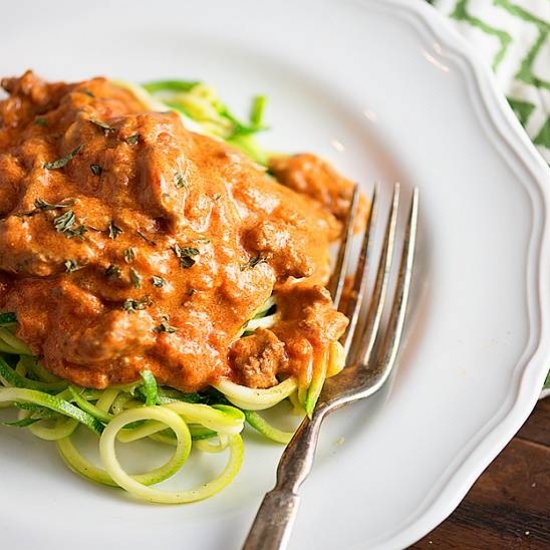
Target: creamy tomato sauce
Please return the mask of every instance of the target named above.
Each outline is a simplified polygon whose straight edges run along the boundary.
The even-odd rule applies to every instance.
[[[75,84],[46,83],[29,71],[20,78],[3,79],[2,85],[10,97],[0,102],[0,310],[17,312],[17,333],[51,372],[83,386],[101,388],[138,379],[140,369],[149,368],[161,382],[186,391],[202,390],[223,375],[250,387],[268,387],[277,383],[277,377],[292,374],[307,378],[316,354],[331,341],[337,340],[345,329],[347,318],[335,311],[325,286],[328,278],[328,246],[339,236],[341,215],[349,201],[351,183],[338,175],[340,191],[321,192],[322,177],[312,175],[309,155],[307,177],[300,175],[300,163],[273,164],[274,173],[284,173],[282,184],[234,148],[219,141],[186,130],[177,114],[148,112],[133,95],[101,77]],[[238,339],[242,327],[274,292],[281,317],[277,325]],[[316,172],[334,174],[331,168],[315,158]],[[307,190],[297,183],[308,180]]]

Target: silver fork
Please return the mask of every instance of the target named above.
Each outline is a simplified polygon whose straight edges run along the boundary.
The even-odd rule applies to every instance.
[[[287,547],[299,504],[298,490],[311,471],[321,425],[327,415],[345,405],[370,396],[379,390],[388,379],[396,360],[402,337],[413,267],[418,219],[419,191],[414,189],[404,236],[400,265],[388,322],[385,331],[381,328],[381,324],[394,255],[400,193],[399,185],[395,184],[373,291],[367,314],[364,319],[360,319],[361,306],[365,295],[367,276],[367,260],[372,244],[371,236],[376,205],[376,189],[373,194],[368,222],[363,237],[359,259],[354,277],[351,297],[345,308],[341,308],[342,294],[347,273],[358,201],[358,188],[355,189],[332,280],[329,286],[336,308],[342,309],[351,321],[341,341],[348,356],[345,368],[337,375],[327,380],[311,417],[303,420],[281,457],[278,468],[276,485],[263,499],[242,550],[279,550]],[[377,355],[372,356],[378,342]]]

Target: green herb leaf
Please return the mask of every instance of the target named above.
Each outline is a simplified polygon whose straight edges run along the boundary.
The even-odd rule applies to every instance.
[[[48,211],[56,209],[66,208],[72,206],[76,203],[76,199],[66,199],[61,202],[56,204],[50,203],[41,198],[37,198],[34,203],[35,207],[39,210]]]
[[[86,88],[81,89],[83,90],[79,90],[86,95],[87,95],[92,98],[94,98],[96,97],[95,94],[88,89]]]
[[[114,278],[120,278],[122,273],[120,267],[116,265],[112,264],[106,268],[105,272],[106,276]]]
[[[176,327],[169,325],[167,321],[162,321],[159,325],[154,328],[154,332],[161,333],[174,333],[180,330]]]
[[[37,117],[34,122],[36,126],[46,127],[48,126],[48,122],[45,118],[41,117]]]
[[[76,260],[69,259],[64,262],[64,265],[67,273],[71,273],[79,269],[81,269],[82,266],[79,265]]]
[[[242,265],[241,266],[241,271],[247,270],[248,269],[252,269],[258,265],[258,264],[267,262],[267,258],[259,254],[255,256],[250,258],[246,264]]]
[[[99,176],[102,174],[103,170],[103,169],[100,165],[96,163],[92,163],[90,166],[90,168],[93,174],[97,176]]]
[[[108,228],[108,233],[110,238],[114,240],[118,237],[118,235],[122,233],[123,231],[119,226],[118,227],[112,219],[109,223]]]
[[[188,288],[187,292],[185,293],[189,296],[193,296],[197,291],[193,288]]]
[[[143,232],[139,231],[137,231],[137,234],[144,240],[149,244],[153,246],[156,246],[157,242],[153,240],[146,236]]]
[[[52,170],[60,169],[66,166],[71,160],[75,158],[82,149],[84,144],[80,144],[67,154],[63,157],[54,161],[45,163],[44,166],[45,169]]]
[[[174,178],[174,184],[177,189],[181,189],[186,187],[187,185],[187,181],[186,174],[183,172],[179,171],[175,173]]]
[[[56,231],[61,232],[66,232],[74,225],[76,221],[76,216],[71,208],[64,213],[54,219],[53,222]]]
[[[154,286],[160,288],[164,287],[166,285],[166,281],[163,277],[157,276],[152,276],[151,280],[153,285]]]
[[[125,140],[128,144],[133,145],[134,145],[138,143],[140,138],[139,134],[135,134],[130,136]]]
[[[127,313],[132,313],[139,310],[143,310],[152,305],[152,301],[148,295],[140,299],[126,299],[123,304],[123,308]]]
[[[77,238],[81,240],[82,240],[84,235],[88,230],[87,226],[83,225],[78,226],[78,227],[64,231],[64,235],[68,238]]]
[[[100,120],[94,118],[90,118],[89,121],[90,122],[95,125],[104,130],[105,134],[107,134],[111,132],[115,132],[116,130],[115,128]]]
[[[195,256],[199,255],[199,251],[197,248],[189,247],[180,247],[177,243],[171,247],[174,253],[179,260],[180,267],[185,268],[189,268],[193,266],[196,262]]]
[[[134,268],[130,268],[130,279],[135,288],[141,288],[142,278],[139,274]]]
[[[124,251],[123,256],[124,254],[124,259],[126,263],[130,263],[135,259],[136,255],[136,251],[134,247],[129,247]]]

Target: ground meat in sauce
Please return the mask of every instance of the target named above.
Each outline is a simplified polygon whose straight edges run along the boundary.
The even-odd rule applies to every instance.
[[[302,153],[293,155],[277,155],[269,158],[269,169],[279,182],[299,193],[307,195],[321,204],[339,220],[344,221],[347,216],[355,185],[352,181],[342,176],[326,161],[310,153]],[[355,228],[357,232],[362,229],[368,214],[368,204],[364,196],[360,194]]]
[[[132,94],[101,77],[75,84],[46,83],[29,71],[20,78],[3,79],[2,85],[10,97],[0,102],[0,310],[17,312],[18,334],[51,372],[83,386],[99,388],[138,379],[140,370],[150,368],[160,382],[187,391],[203,389],[223,375],[255,388],[276,384],[278,375],[298,374],[307,368],[316,349],[340,337],[348,321],[334,310],[324,286],[328,277],[328,246],[339,235],[341,217],[350,199],[347,185],[330,184],[327,196],[320,193],[325,180],[321,177],[314,193],[293,184],[292,168],[270,167],[285,185],[281,185],[237,150],[219,141],[186,130],[177,114],[147,112]],[[279,295],[281,322],[271,330],[259,330],[251,337],[237,339],[243,325],[274,291]],[[308,187],[312,188],[316,176],[309,170]]]
[[[285,350],[285,345],[273,332],[267,329],[259,328],[251,335],[243,337],[237,340],[232,347],[230,358],[239,376],[239,382],[244,385],[255,388],[267,388],[277,384],[277,374],[284,371],[288,361]]]

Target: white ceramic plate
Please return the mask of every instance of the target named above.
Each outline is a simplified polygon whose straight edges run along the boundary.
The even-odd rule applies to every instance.
[[[344,172],[369,186],[376,179],[388,185],[399,179],[407,190],[418,184],[422,195],[420,247],[413,305],[400,367],[390,389],[370,403],[354,406],[328,419],[314,472],[303,488],[303,500],[292,543],[293,549],[396,548],[407,546],[430,530],[454,509],[476,478],[524,422],[534,405],[550,361],[549,340],[540,338],[548,329],[550,266],[547,220],[549,174],[494,88],[488,73],[475,61],[465,45],[424,2],[324,0],[257,2],[249,0],[125,2],[12,2],[3,8],[0,26],[3,47],[0,74],[18,74],[30,66],[48,78],[77,79],[97,74],[139,80],[161,77],[200,78],[217,86],[230,104],[244,105],[251,95],[260,91],[270,96],[269,119],[273,128],[267,142],[274,148],[291,151],[311,150],[329,158]],[[238,549],[264,492],[271,487],[281,448],[248,438],[244,468],[235,482],[215,499],[185,507],[148,506],[128,499],[120,492],[90,485],[63,467],[52,446],[13,430],[0,430],[0,522],[3,547],[13,549],[181,548]]]

